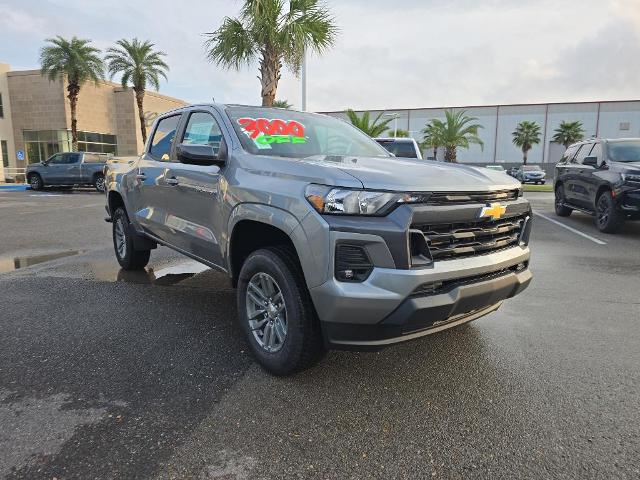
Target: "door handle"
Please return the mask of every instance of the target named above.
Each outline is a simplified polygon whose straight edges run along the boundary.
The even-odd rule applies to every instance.
[[[170,178],[166,178],[165,182],[169,185],[174,186],[179,184],[179,181],[174,177],[168,177]]]

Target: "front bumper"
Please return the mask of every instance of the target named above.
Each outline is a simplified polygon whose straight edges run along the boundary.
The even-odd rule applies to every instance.
[[[322,323],[326,344],[331,348],[356,348],[378,347],[407,340],[475,319],[498,308],[502,301],[519,293],[527,287],[531,280],[531,273],[527,267],[530,256],[529,247],[519,246],[485,255],[438,262],[427,268],[408,270],[385,268],[374,268],[367,280],[360,283],[340,282],[333,278],[321,285],[309,290]],[[428,290],[435,285],[436,289]]]

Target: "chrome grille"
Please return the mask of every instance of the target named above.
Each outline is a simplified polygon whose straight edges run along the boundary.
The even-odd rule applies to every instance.
[[[456,204],[483,203],[495,201],[506,201],[517,200],[519,193],[518,189],[513,189],[509,190],[501,190],[489,192],[437,192],[430,194],[429,198],[426,203],[430,205],[449,205]]]
[[[431,256],[433,260],[457,258],[488,253],[517,245],[525,220],[525,216],[516,216],[497,220],[481,220],[473,222],[442,224],[416,225],[412,227],[422,232],[427,242]]]

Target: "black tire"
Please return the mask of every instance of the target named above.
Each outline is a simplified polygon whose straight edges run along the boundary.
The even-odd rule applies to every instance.
[[[561,217],[566,217],[570,216],[573,210],[570,208],[564,205],[565,198],[564,195],[563,185],[556,185],[555,194],[555,214]]]
[[[112,230],[114,249],[117,260],[121,267],[126,270],[142,270],[148,264],[150,257],[150,250],[135,250],[128,217],[123,207],[118,207],[115,211],[112,218]]]
[[[238,319],[246,340],[253,355],[259,364],[267,371],[278,376],[290,375],[308,368],[321,359],[324,352],[322,337],[318,318],[311,300],[302,271],[295,252],[291,248],[283,246],[258,250],[249,255],[240,271],[237,289],[237,297]],[[266,329],[254,332],[250,326],[247,290],[249,289],[249,282],[259,274],[265,274],[275,281],[277,288],[281,291],[286,319],[286,335],[278,351],[269,351],[259,343],[258,337],[262,334],[264,339]],[[256,321],[268,321],[267,306],[263,317]]]
[[[94,180],[93,185],[98,192],[103,193],[105,192],[105,180],[104,175],[100,174],[99,174],[94,177]]]
[[[545,184],[545,180],[543,180],[540,182],[543,186]]]
[[[38,191],[43,189],[44,185],[44,183],[40,175],[36,173],[33,173],[29,175],[28,181],[30,185],[32,190]]]
[[[618,233],[624,225],[625,221],[625,215],[618,210],[612,197],[610,191],[603,191],[596,200],[595,219],[595,224],[599,231],[606,233]]]

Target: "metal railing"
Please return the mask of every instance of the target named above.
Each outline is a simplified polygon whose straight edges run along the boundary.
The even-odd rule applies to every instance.
[[[15,167],[2,167],[4,174],[4,183],[26,183],[26,168],[22,167],[23,168]]]

